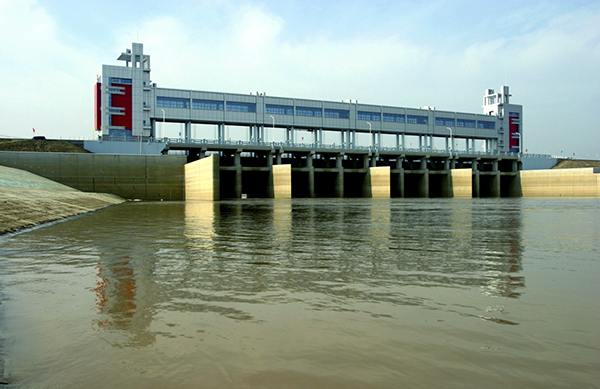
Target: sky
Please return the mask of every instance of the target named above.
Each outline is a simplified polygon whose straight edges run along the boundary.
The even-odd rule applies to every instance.
[[[530,152],[598,159],[600,145],[600,0],[540,1],[458,1],[352,1],[277,0],[253,1],[204,0],[188,1],[160,1],[0,0],[0,136],[20,138],[43,135],[49,138],[93,139],[93,86],[103,64],[122,65],[116,58],[134,42],[144,43],[144,52],[151,56],[152,80],[160,87],[238,93],[265,92],[269,95],[334,101],[357,99],[360,103],[414,108],[432,106],[440,110],[481,113],[484,90],[510,86],[511,103],[523,105],[523,148]]]

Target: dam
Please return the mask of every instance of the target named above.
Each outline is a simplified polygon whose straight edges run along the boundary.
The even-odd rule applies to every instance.
[[[429,153],[406,151],[341,150],[321,148],[282,148],[263,146],[222,145],[198,143],[192,144],[179,143],[171,148],[190,148],[190,155],[115,155],[109,154],[0,151],[0,165],[28,171],[83,191],[112,193],[128,199],[157,200],[217,200],[231,198],[291,198],[356,197],[379,198],[410,197],[495,197],[520,196],[519,157],[471,154]],[[198,159],[188,163],[191,154]]]
[[[512,103],[508,86],[485,90],[481,113],[440,110],[430,106],[415,108],[360,103],[356,100],[329,101],[269,96],[264,91],[244,94],[158,87],[151,79],[150,55],[144,54],[142,44],[134,43],[116,59],[124,62],[125,66],[103,65],[94,87],[96,141],[83,141],[84,148],[94,154],[46,153],[0,151],[0,165],[26,170],[83,191],[112,193],[127,199],[158,200],[216,200],[234,198],[455,198],[549,196],[599,197],[600,187],[598,169],[542,174],[521,171],[528,156],[523,150],[523,106]],[[166,123],[180,127],[179,138],[165,137]]]
[[[204,157],[185,165],[186,199],[218,200],[224,198],[256,197],[269,198],[362,197],[375,198],[408,197],[502,197],[520,196],[519,177],[518,173],[520,164],[518,157],[470,154],[455,154],[446,152],[426,153],[415,151],[370,150],[290,147],[243,147],[232,145],[229,149],[211,144],[195,145],[181,143],[171,147],[178,149],[199,150],[191,152]]]
[[[180,153],[186,156],[185,180],[185,198],[215,200],[223,198],[259,197],[265,198],[316,197],[495,197],[519,195],[518,172],[521,168],[518,155],[522,152],[523,124],[523,106],[511,102],[508,85],[497,91],[485,89],[482,113],[457,112],[429,107],[416,108],[359,103],[356,99],[327,101],[302,98],[268,96],[264,91],[245,94],[159,87],[151,78],[151,61],[140,43],[133,43],[132,48],[124,51],[117,58],[121,65],[103,65],[95,86],[95,129],[99,138],[92,151],[99,153],[114,153],[118,144],[127,144],[141,154],[148,149],[165,154]],[[179,139],[165,138],[166,123],[180,125]],[[231,132],[246,133],[242,138],[231,139]],[[276,141],[275,133],[283,134],[283,141]]]

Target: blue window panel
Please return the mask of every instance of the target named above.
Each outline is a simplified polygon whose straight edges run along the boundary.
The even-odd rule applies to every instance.
[[[383,121],[385,122],[389,122],[404,123],[405,121],[405,116],[401,114],[396,114],[384,113],[383,116]]]
[[[435,120],[435,125],[446,126],[455,126],[455,120],[452,118],[444,118],[436,117]]]
[[[266,104],[265,112],[269,114],[294,115],[293,114],[293,106],[280,105]]]
[[[509,112],[509,117],[518,117],[516,118],[520,117],[520,114],[518,112]]]
[[[114,84],[127,84],[131,85],[132,84],[132,80],[131,79],[121,78],[111,78],[113,77],[109,78],[109,82],[111,85]]]
[[[158,96],[157,99],[157,104],[155,104],[159,107],[180,108],[188,108],[190,107],[190,103],[189,99],[185,98],[181,98],[165,97]]]
[[[243,112],[256,112],[256,105],[255,103],[235,102],[229,102],[229,100],[226,104],[226,110],[228,111]]]
[[[301,116],[322,117],[322,110],[321,108],[307,107],[296,107],[296,115]]]
[[[428,119],[426,116],[408,115],[407,116],[407,123],[418,124],[428,124]]]
[[[456,119],[457,127],[474,128],[476,127],[476,123],[475,120],[463,119]]]
[[[377,121],[381,121],[381,114],[376,112],[372,112],[358,111],[357,114],[357,119],[360,120]]]
[[[209,100],[193,99],[192,102],[192,108],[195,109],[212,110],[216,110],[223,111],[224,107],[224,102],[222,101]]]
[[[349,112],[350,111],[346,110],[328,109],[324,109],[324,117],[328,118],[349,119]]]
[[[477,124],[477,128],[488,129],[495,129],[495,122],[483,121],[478,121]]]
[[[109,136],[124,137],[128,137],[132,136],[132,130],[120,129],[109,129]]]

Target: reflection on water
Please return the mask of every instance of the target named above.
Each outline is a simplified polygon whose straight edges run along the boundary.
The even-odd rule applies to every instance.
[[[19,235],[2,238],[0,251],[3,307],[0,323],[9,336],[6,374],[17,386],[32,387],[59,383],[71,386],[97,381],[97,387],[115,386],[246,387],[396,387],[400,379],[409,386],[429,386],[444,383],[478,385],[554,383],[557,375],[570,382],[591,383],[598,360],[584,358],[598,353],[598,346],[583,353],[581,347],[598,333],[592,325],[573,331],[569,346],[557,341],[552,325],[581,314],[571,306],[547,299],[565,288],[559,285],[547,290],[539,274],[561,267],[566,247],[582,278],[590,275],[587,268],[597,269],[597,202],[554,203],[519,200],[331,200],[263,200],[172,203],[130,203]],[[577,241],[544,229],[566,203],[580,227]],[[560,252],[546,252],[535,243],[560,240]],[[584,365],[566,366],[560,358],[575,354]],[[543,367],[536,365],[536,352],[544,352]],[[523,204],[540,206],[544,212],[533,212]],[[598,317],[597,303],[590,304],[592,316]],[[546,310],[551,304],[555,317],[550,319]],[[489,377],[490,363],[498,375]],[[521,366],[519,375],[513,375],[515,364]],[[561,281],[573,275],[560,272]],[[563,224],[571,220],[561,213]],[[543,339],[550,344],[540,350]],[[89,365],[99,366],[90,374]]]

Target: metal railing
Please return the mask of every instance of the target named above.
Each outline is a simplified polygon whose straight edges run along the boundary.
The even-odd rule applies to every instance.
[[[461,154],[489,156],[508,156],[526,158],[552,158],[552,156],[547,154],[521,153],[491,150],[487,151],[437,149],[430,147],[404,147],[400,146],[394,147],[386,146],[382,147],[374,146],[328,144],[284,142],[273,142],[253,141],[231,140],[199,139],[168,138],[154,140],[157,142],[165,143],[168,147],[171,144],[183,144],[188,143],[201,145],[232,146],[257,146],[270,147],[273,149],[298,148],[313,149],[326,149],[343,151],[344,150],[361,150],[377,152],[383,151],[392,152],[410,152],[440,154]]]
[[[176,144],[180,145],[187,144],[205,145],[226,146],[250,146],[269,147],[274,150],[277,149],[284,150],[287,148],[304,149],[333,150],[342,151],[347,150],[370,151],[375,153],[384,152],[407,152],[437,154],[499,156],[507,156],[525,158],[557,158],[547,154],[506,152],[493,150],[489,151],[478,151],[462,149],[440,149],[429,147],[406,147],[398,146],[394,147],[386,146],[368,146],[349,144],[330,144],[283,142],[267,142],[254,140],[252,141],[232,140],[169,138],[155,138],[151,137],[143,140],[146,143],[160,143],[169,148],[171,144]],[[108,140],[115,141],[139,141],[139,137],[133,136],[111,136]]]

